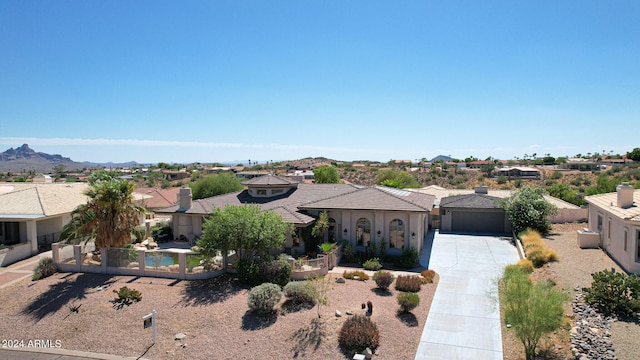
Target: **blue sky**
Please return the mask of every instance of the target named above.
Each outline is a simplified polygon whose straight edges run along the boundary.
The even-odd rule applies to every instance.
[[[0,2],[0,151],[26,143],[37,151],[60,154],[77,161],[206,162],[241,160],[286,160],[319,155],[340,160],[375,160],[431,158],[441,154],[462,158],[469,156],[509,159],[535,153],[559,156],[601,152],[624,153],[640,145],[640,1],[257,1],[5,1]]]

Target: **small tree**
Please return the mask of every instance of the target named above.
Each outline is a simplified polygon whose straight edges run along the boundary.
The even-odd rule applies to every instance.
[[[339,183],[340,179],[339,173],[335,167],[327,165],[323,165],[318,167],[313,170],[314,176],[314,182],[318,184],[335,184]]]
[[[280,215],[271,210],[262,211],[258,205],[228,205],[223,208],[216,208],[210,218],[204,223],[202,236],[197,244],[206,255],[214,256],[219,249],[225,253],[234,249],[239,259],[247,258],[275,248],[279,248],[284,244],[286,233],[290,231],[291,224],[284,222]]]
[[[634,148],[632,151],[627,153],[627,157],[632,160],[636,161],[640,161],[640,148]]]
[[[499,205],[505,210],[514,230],[518,233],[528,228],[534,229],[543,234],[548,233],[551,228],[550,216],[556,215],[557,211],[556,206],[548,202],[544,197],[545,192],[543,188],[526,186],[513,193],[510,197],[500,201]]]
[[[538,342],[543,335],[556,330],[563,324],[563,302],[567,300],[567,296],[559,290],[547,283],[539,283],[533,284],[528,274],[522,271],[517,265],[506,267],[503,278],[501,300],[504,304],[504,315],[506,323],[510,324],[514,330],[516,335],[525,347],[525,355],[527,360],[531,360],[535,358]]]
[[[314,276],[316,277],[306,279],[309,286],[311,295],[316,304],[318,317],[319,319],[321,316],[320,311],[322,306],[329,306],[329,299],[328,292],[332,289],[331,280],[328,276]]]

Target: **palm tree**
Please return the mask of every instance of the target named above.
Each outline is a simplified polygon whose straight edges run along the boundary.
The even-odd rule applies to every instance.
[[[95,248],[102,248],[123,247],[130,243],[132,239],[131,234],[139,223],[140,215],[144,212],[143,208],[135,204],[132,195],[134,188],[133,184],[125,180],[112,177],[107,177],[90,183],[90,188],[84,193],[90,200],[84,205],[79,206],[72,212],[73,220],[62,230],[75,238],[95,237]]]

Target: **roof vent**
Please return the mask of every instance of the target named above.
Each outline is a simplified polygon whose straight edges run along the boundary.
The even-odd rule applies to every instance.
[[[633,202],[634,188],[630,184],[625,182],[621,184],[616,187],[617,195],[617,206],[621,208],[628,208],[633,206]]]
[[[478,194],[488,194],[488,187],[486,186],[476,186],[475,189],[475,193]]]

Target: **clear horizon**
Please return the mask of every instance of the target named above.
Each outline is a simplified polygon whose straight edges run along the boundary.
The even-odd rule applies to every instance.
[[[396,4],[381,1],[317,2],[194,1],[179,5],[166,1],[53,3],[29,1],[0,3],[0,79],[0,148],[14,148],[26,143],[36,151],[65,156],[75,161],[108,162],[171,163],[290,160],[314,156],[346,161],[432,158],[438,156],[511,159],[528,154],[566,156],[598,152],[623,154],[640,146],[637,137],[640,131],[640,2],[546,1],[439,2],[409,1]]]

